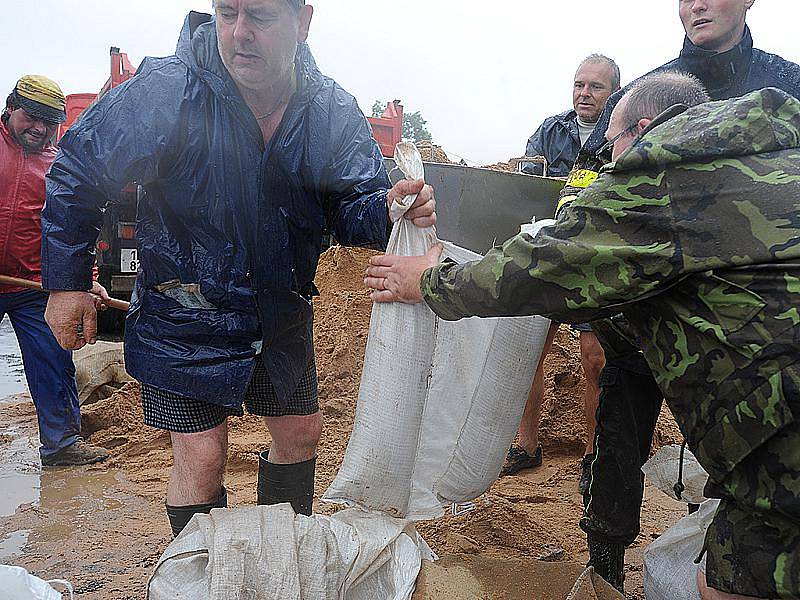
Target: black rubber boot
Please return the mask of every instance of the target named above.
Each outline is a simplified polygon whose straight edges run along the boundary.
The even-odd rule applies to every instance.
[[[257,504],[262,505],[271,505],[287,502],[291,504],[296,513],[309,516],[312,514],[316,457],[301,463],[289,464],[273,464],[268,461],[269,450],[260,453],[257,489]]]
[[[597,574],[619,591],[624,594],[624,562],[625,546],[621,544],[610,543],[606,541],[602,541],[589,534],[588,538],[589,558],[588,566],[592,566]]]
[[[182,506],[176,506],[166,505],[166,511],[172,530],[174,538],[182,531],[194,515],[199,513],[208,514],[213,508],[227,508],[227,491],[223,486],[220,496],[216,501],[205,504]]]

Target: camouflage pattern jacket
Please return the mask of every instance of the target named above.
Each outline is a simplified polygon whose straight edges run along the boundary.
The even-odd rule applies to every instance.
[[[800,102],[781,91],[770,87],[742,98],[700,105],[653,129],[613,163],[606,166],[598,180],[561,211],[554,226],[543,229],[535,239],[523,233],[489,252],[483,260],[462,265],[447,262],[425,272],[420,282],[425,300],[437,315],[449,321],[472,315],[497,316],[540,314],[565,322],[584,322],[621,313],[631,324],[654,375],[690,445],[714,481],[720,481],[753,450],[800,415],[800,115]]]

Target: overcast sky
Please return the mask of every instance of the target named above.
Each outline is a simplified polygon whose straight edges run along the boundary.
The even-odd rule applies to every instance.
[[[308,0],[316,9],[309,42],[321,68],[357,97],[363,111],[369,113],[374,100],[402,99],[407,111],[421,111],[435,140],[452,156],[464,157],[472,164],[485,164],[522,155],[526,139],[545,117],[570,108],[572,78],[579,60],[594,51],[609,55],[620,64],[624,83],[677,56],[684,34],[678,18],[678,0],[509,0],[496,2],[453,0]],[[67,93],[96,92],[108,76],[108,47],[119,46],[137,66],[145,55],[162,56],[173,53],[183,19],[189,10],[210,11],[210,0],[2,0],[5,16],[0,67],[0,89],[4,96],[23,73],[41,73],[56,79]],[[797,24],[800,20],[800,3],[796,0],[757,0],[748,18],[757,47],[800,62]]]

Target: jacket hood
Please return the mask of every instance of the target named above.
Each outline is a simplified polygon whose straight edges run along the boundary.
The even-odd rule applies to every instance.
[[[716,96],[714,91],[726,89],[745,78],[752,62],[753,46],[753,41],[749,27],[745,26],[744,35],[738,44],[733,48],[723,53],[707,50],[693,44],[689,38],[685,37],[680,56],[680,60],[688,70],[702,81],[712,97]]]
[[[614,163],[610,164],[608,170],[614,172],[651,167],[661,167],[677,163],[706,162],[722,158],[734,158],[784,150],[800,147],[800,101],[783,91],[775,88],[765,88],[739,98],[703,104],[692,108],[653,129],[638,141]]]
[[[192,11],[187,16],[182,27],[176,49],[176,56],[197,76],[202,80],[218,95],[228,102],[233,97],[241,98],[238,90],[223,63],[218,50],[215,17],[209,14]],[[309,98],[324,79],[317,66],[307,43],[298,44],[295,63],[298,80],[298,96]]]

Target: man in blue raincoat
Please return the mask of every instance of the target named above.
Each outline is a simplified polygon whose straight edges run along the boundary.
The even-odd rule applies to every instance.
[[[46,319],[63,347],[75,349],[95,340],[95,308],[87,293],[102,208],[131,180],[145,190],[138,207],[137,238],[141,265],[126,323],[126,367],[141,384],[145,423],[171,431],[174,461],[165,504],[175,536],[196,513],[227,505],[223,481],[227,444],[227,416],[242,414],[242,405],[264,417],[272,438],[270,451],[261,453],[257,491],[259,504],[290,502],[298,513],[311,514],[316,452],[321,429],[312,335],[313,283],[324,231],[329,230],[341,244],[385,246],[390,228],[387,206],[396,197],[420,192],[408,218],[421,227],[435,223],[433,191],[421,182],[402,182],[391,189],[378,147],[355,100],[334,81],[320,73],[305,42],[314,10],[302,0],[215,0],[215,17],[192,12],[186,19],[174,57],[144,60],[137,76],[102,99],[64,137],[47,182],[47,200],[43,215],[43,286],[52,291]]]

